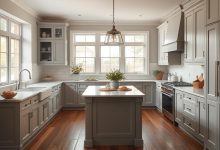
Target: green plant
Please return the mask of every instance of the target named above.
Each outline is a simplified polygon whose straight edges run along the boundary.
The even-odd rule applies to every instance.
[[[120,70],[113,70],[110,72],[106,73],[106,79],[113,81],[119,81],[125,79],[124,73],[120,72]]]
[[[71,69],[72,73],[77,74],[79,74],[82,70],[83,72],[82,64],[78,64],[71,67]]]

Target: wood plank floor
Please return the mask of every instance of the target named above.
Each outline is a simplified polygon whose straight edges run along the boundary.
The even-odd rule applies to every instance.
[[[85,131],[85,111],[61,111],[47,127],[43,131],[25,150],[201,150],[204,148],[200,144],[187,135],[178,128],[172,125],[167,119],[163,117],[161,113],[156,110],[151,109],[147,110],[143,110],[142,116],[143,124],[143,130],[144,148],[137,148],[126,146],[99,147],[95,148],[84,148],[83,143],[84,145]]]

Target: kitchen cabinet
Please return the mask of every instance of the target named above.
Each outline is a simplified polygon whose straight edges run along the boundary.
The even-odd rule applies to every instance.
[[[30,127],[30,121],[31,115],[29,111],[30,110],[25,110],[21,112],[20,118],[21,122],[19,123],[21,123],[20,134],[20,138],[22,142],[27,140],[30,136],[31,132]]]
[[[184,59],[185,63],[192,64],[192,63],[197,64],[204,65],[205,63],[205,19],[205,8],[204,3],[202,3],[197,5],[191,9],[186,11],[185,18],[185,44]]]
[[[206,39],[207,47],[206,71],[206,90],[207,108],[206,115],[207,119],[206,123],[207,127],[207,138],[206,144],[208,149],[211,150],[217,150],[220,148],[219,141],[220,137],[219,132],[220,127],[219,112],[219,101],[220,99],[219,94],[220,89],[219,85],[220,77],[220,63],[219,65],[220,57],[220,51],[219,47],[220,41],[220,23],[216,23],[208,26],[207,27],[206,35],[207,35]],[[214,3],[214,0],[209,2]]]
[[[157,109],[162,112],[162,97],[161,88],[161,84],[162,83],[158,82],[156,84],[156,95],[155,99],[156,103],[155,101]]]
[[[163,46],[165,43],[165,38],[167,30],[167,22],[165,22],[159,26],[158,29],[158,65],[168,65],[168,53],[164,53],[163,50]]]
[[[211,150],[219,150],[219,102],[216,102],[211,100],[207,100],[207,142],[206,144],[208,149]]]
[[[219,0],[206,0],[206,8],[207,12],[206,16],[207,24],[209,24],[217,22],[219,19],[220,21],[220,4]]]
[[[176,90],[175,93],[175,121],[180,124],[182,123],[182,119],[183,107],[183,93],[180,91]]]
[[[155,100],[154,102],[155,96],[155,94],[156,90],[155,92],[156,87],[155,82],[146,82],[144,83],[143,84],[143,92],[145,95],[143,101],[142,106],[155,106]]]
[[[178,125],[183,128],[190,134],[202,142],[206,141],[205,140],[206,126],[206,105],[205,98],[189,93],[185,92],[186,91],[175,90],[175,120]]]
[[[68,83],[64,83],[64,107],[73,107],[77,105],[77,94],[78,96],[77,91],[77,83],[73,83],[69,82]]]
[[[38,25],[38,57],[39,64],[46,65],[67,65],[67,25],[62,23],[46,23],[40,22]]]

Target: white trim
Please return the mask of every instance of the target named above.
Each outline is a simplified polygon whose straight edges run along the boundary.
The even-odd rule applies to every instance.
[[[100,49],[103,44],[104,46],[104,44],[100,42],[100,35],[104,34],[107,31],[86,31],[70,30],[70,66],[72,66],[72,61],[74,66],[75,60],[75,53],[73,40],[74,40],[73,36],[74,34],[91,35],[95,34],[96,37],[96,41],[94,42],[79,42],[74,45],[91,46],[95,46],[96,51],[95,64],[95,72],[93,73],[82,73],[85,74],[95,75],[94,74],[102,75],[106,73],[101,73],[101,54],[100,56],[101,49]],[[145,36],[145,40],[144,43],[146,44],[143,44],[143,42],[137,43],[135,42],[127,43],[118,47],[122,50],[120,50],[120,56],[119,60],[120,62],[119,66],[121,71],[124,72],[125,72],[125,45],[137,46],[145,46],[145,54],[144,61],[145,59],[144,66],[144,72],[142,73],[125,73],[128,75],[149,75],[149,35],[149,31],[123,31],[122,34],[123,38],[125,38],[125,34],[134,35],[140,34]]]

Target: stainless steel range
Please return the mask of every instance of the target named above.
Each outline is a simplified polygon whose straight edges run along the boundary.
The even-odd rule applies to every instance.
[[[192,84],[184,82],[164,82],[166,83],[162,83],[161,89],[162,95],[162,111],[165,117],[166,117],[174,123],[175,116],[174,111],[175,113],[175,88],[173,87],[181,87],[188,86],[192,86]]]

